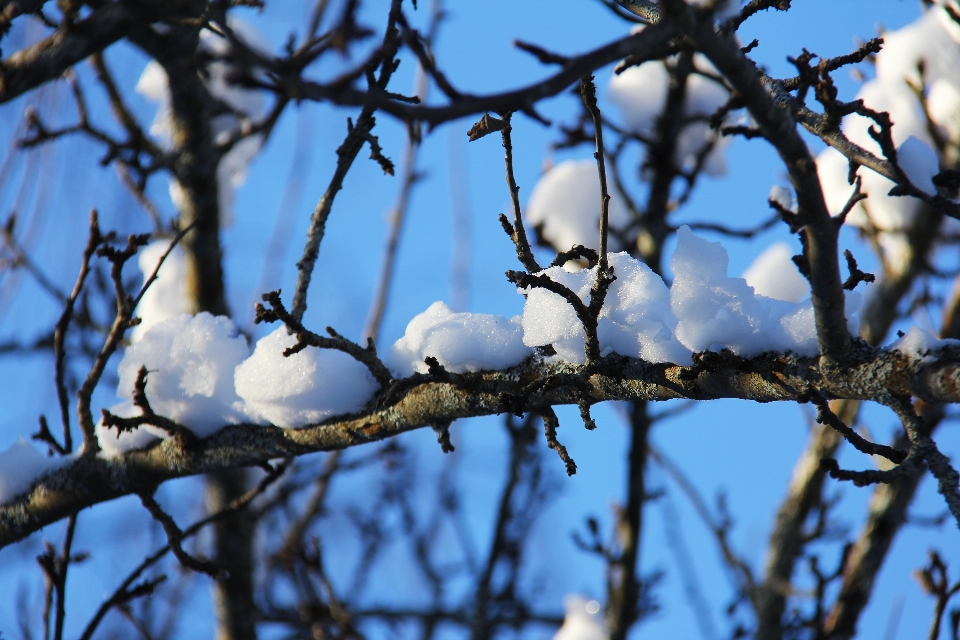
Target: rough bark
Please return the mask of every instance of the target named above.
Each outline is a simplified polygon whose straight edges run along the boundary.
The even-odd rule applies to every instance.
[[[651,364],[619,356],[608,356],[593,370],[561,363],[548,365],[532,360],[508,371],[444,375],[442,381],[425,374],[395,383],[397,389],[381,399],[384,405],[353,416],[339,416],[324,423],[297,430],[234,424],[195,444],[174,437],[146,450],[131,452],[116,459],[82,457],[41,478],[29,492],[0,507],[0,547],[8,545],[45,526],[89,506],[128,494],[142,492],[172,478],[262,464],[272,459],[335,450],[388,438],[420,427],[448,423],[459,418],[497,414],[507,411],[537,411],[556,404],[577,404],[586,395],[591,401],[737,398],[762,402],[795,401],[815,390],[829,397],[866,400],[889,394],[945,403],[960,401],[960,352],[949,348],[922,360],[862,347],[863,358],[839,376],[823,377],[817,359],[773,354],[747,359],[727,354],[706,353],[695,367]]]

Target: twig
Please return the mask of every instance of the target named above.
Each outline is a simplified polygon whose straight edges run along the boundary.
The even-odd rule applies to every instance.
[[[311,217],[311,221],[303,254],[297,264],[298,277],[291,310],[292,318],[300,321],[307,307],[307,293],[325,229],[336,195],[342,187],[342,183],[353,162],[375,125],[374,106],[364,106],[354,127],[348,120],[348,133],[344,141],[337,150],[337,165],[326,190],[320,199]],[[394,59],[397,49],[396,25],[400,11],[400,0],[392,0],[380,58],[380,76],[369,83],[369,90],[384,91],[396,67]],[[373,78],[373,70],[367,66],[368,81]]]
[[[512,127],[511,120],[513,114],[509,112],[503,115],[503,121],[498,121],[486,115],[477,126],[485,122],[490,123],[493,130],[500,130],[505,154],[506,179],[510,195],[513,212],[513,221],[512,226],[507,220],[505,216],[501,214],[500,219],[501,224],[513,241],[516,249],[518,259],[527,271],[532,274],[540,271],[541,269],[532,252],[524,229],[519,199],[519,188],[515,181],[513,163]],[[470,139],[477,139],[472,135]]]
[[[893,396],[881,397],[880,402],[890,407],[898,415],[911,442],[912,448],[919,453],[938,482],[938,491],[944,498],[959,528],[960,526],[960,475],[952,466],[949,459],[938,448],[936,444],[924,429],[923,420],[916,412],[912,404],[908,399]]]
[[[565,465],[567,475],[571,476],[575,474],[577,470],[576,463],[569,455],[565,447],[561,444],[557,438],[557,429],[559,426],[559,421],[555,413],[552,408],[548,408],[541,413],[544,423],[545,437],[549,448],[555,450]]]
[[[87,244],[83,252],[80,272],[70,295],[65,302],[64,309],[56,325],[54,335],[55,369],[55,383],[60,409],[63,432],[63,452],[71,452],[73,448],[70,426],[70,408],[65,379],[66,367],[65,359],[66,355],[64,347],[67,331],[74,314],[74,306],[82,291],[90,269],[90,262],[94,254],[101,245],[112,238],[112,234],[103,237],[99,228],[97,210],[91,210]]]
[[[160,582],[156,579],[144,581],[135,587],[134,584],[147,569],[155,564],[173,549],[168,544],[146,558],[134,569],[114,592],[101,605],[85,628],[79,640],[91,640],[98,626],[108,612],[119,603],[131,600],[130,595],[152,582]],[[287,460],[271,469],[258,485],[223,509],[195,523],[181,532],[180,542],[192,537],[208,525],[234,513],[243,508],[260,495],[284,473],[290,464]]]
[[[897,465],[907,459],[908,453],[888,446],[870,442],[855,432],[852,428],[848,426],[830,409],[828,401],[824,396],[816,395],[811,400],[817,408],[817,422],[829,426],[837,431],[859,451],[868,455],[880,455]]]
[[[270,310],[258,303],[256,307],[256,321],[269,323],[280,320],[297,336],[297,344],[284,350],[284,356],[288,357],[310,346],[340,350],[350,355],[367,367],[384,390],[393,380],[393,376],[378,357],[373,340],[368,338],[366,349],[346,339],[330,327],[325,328],[331,337],[322,337],[308,330],[285,308],[280,297],[280,290],[263,294],[262,299],[270,305]]]
[[[580,91],[584,105],[592,117],[596,144],[594,155],[597,163],[600,187],[599,256],[597,282],[605,275],[608,267],[607,250],[608,220],[610,196],[607,187],[602,129],[602,121],[596,98],[596,88],[593,82],[593,75],[582,78],[580,85]]]

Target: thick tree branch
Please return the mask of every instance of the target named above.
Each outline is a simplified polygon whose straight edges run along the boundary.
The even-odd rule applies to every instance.
[[[61,28],[47,38],[28,48],[13,54],[0,62],[0,103],[6,102],[44,83],[57,78],[72,65],[105,48],[124,37],[139,26],[158,20],[185,16],[183,1],[142,0],[138,2],[113,2],[105,3],[88,17]]]
[[[335,450],[392,437],[414,429],[468,417],[497,414],[507,410],[540,412],[556,404],[579,404],[586,395],[593,403],[609,400],[642,400],[739,398],[763,402],[796,400],[815,391],[830,397],[866,400],[888,395],[917,397],[929,402],[960,402],[960,354],[949,348],[921,359],[863,347],[862,358],[839,375],[823,376],[816,359],[784,355],[767,355],[749,359],[718,353],[704,353],[694,367],[655,365],[619,356],[609,356],[594,367],[529,362],[508,371],[445,375],[441,381],[428,374],[393,383],[399,390],[384,396],[394,399],[386,406],[355,415],[338,417],[319,425],[296,430],[248,425],[229,426],[192,447],[177,439],[167,440],[148,450],[132,452],[114,461],[87,455],[44,477],[32,490],[0,508],[0,547],[15,542],[40,528],[87,507],[127,494],[145,492],[167,479],[259,464],[271,459]]]
[[[446,106],[420,106],[397,101],[383,93],[358,90],[333,83],[325,84],[297,79],[290,79],[280,87],[274,88],[302,99],[331,102],[343,106],[365,106],[390,114],[405,122],[420,121],[434,125],[468,116],[489,112],[502,113],[528,110],[539,101],[559,94],[595,70],[630,56],[639,62],[668,57],[687,46],[674,41],[679,33],[674,23],[667,21],[662,24],[650,27],[639,33],[627,37],[577,57],[573,57],[563,70],[542,81],[517,90],[483,96],[462,93],[461,99]]]

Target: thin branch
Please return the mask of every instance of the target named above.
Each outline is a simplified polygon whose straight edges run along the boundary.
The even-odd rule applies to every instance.
[[[348,121],[348,133],[344,141],[337,150],[337,165],[326,190],[320,199],[311,217],[311,221],[303,254],[297,264],[298,277],[291,310],[293,318],[299,322],[307,307],[307,293],[325,229],[336,195],[342,187],[345,177],[362,146],[366,143],[375,124],[374,112],[376,107],[368,104],[362,110],[355,125]],[[400,10],[400,0],[393,0],[385,32],[380,60],[380,76],[373,79],[373,68],[367,67],[369,91],[383,93],[396,67],[394,60],[397,50],[396,25]]]

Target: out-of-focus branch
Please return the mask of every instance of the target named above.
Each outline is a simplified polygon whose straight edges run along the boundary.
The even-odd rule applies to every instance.
[[[9,101],[29,90],[58,77],[71,66],[126,36],[139,27],[160,20],[173,20],[190,15],[191,0],[140,0],[136,2],[106,2],[85,18],[62,26],[53,34],[33,46],[15,53],[0,62],[0,103]]]
[[[485,112],[503,113],[528,110],[539,101],[559,94],[595,70],[629,56],[638,62],[667,57],[687,47],[674,41],[679,32],[673,23],[667,21],[580,56],[573,57],[563,70],[542,81],[517,90],[484,96],[463,93],[461,99],[446,106],[420,106],[398,101],[382,93],[358,90],[337,83],[325,84],[293,78],[274,89],[306,99],[329,102],[344,106],[365,106],[390,114],[403,121],[422,121],[433,125]]]

